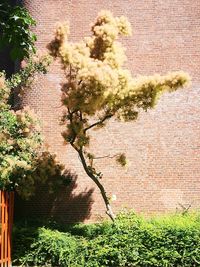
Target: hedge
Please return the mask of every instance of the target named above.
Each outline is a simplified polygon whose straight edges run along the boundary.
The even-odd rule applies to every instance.
[[[118,216],[115,224],[108,222],[87,225],[79,224],[69,227],[54,225],[49,225],[45,227],[35,227],[35,229],[28,227],[15,227],[14,244],[24,241],[28,249],[18,246],[14,252],[15,262],[20,263],[24,266],[49,266],[72,267],[102,267],[107,266],[112,267],[129,266],[146,267],[151,266],[174,267],[183,267],[200,266],[200,214],[189,214],[183,215],[179,214],[161,217],[145,219],[132,213],[123,213]]]

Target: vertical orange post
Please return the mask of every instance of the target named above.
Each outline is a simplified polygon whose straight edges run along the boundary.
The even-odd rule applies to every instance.
[[[14,198],[14,192],[12,192],[0,191],[0,220],[1,224],[0,247],[0,266],[3,267],[11,267],[11,238],[13,219]]]

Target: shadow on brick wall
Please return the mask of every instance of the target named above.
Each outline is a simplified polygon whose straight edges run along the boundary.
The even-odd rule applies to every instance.
[[[85,220],[90,218],[91,213],[91,209],[93,202],[92,196],[94,189],[90,188],[87,188],[82,192],[77,193],[77,175],[71,174],[69,170],[65,170],[66,177],[70,178],[70,183],[68,184],[57,187],[52,193],[48,185],[49,181],[52,182],[52,178],[49,178],[47,182],[44,184],[37,183],[36,190],[34,196],[27,200],[23,200],[17,193],[15,199],[15,220],[26,218],[44,219],[49,218],[54,219],[59,222],[69,223],[82,222]]]

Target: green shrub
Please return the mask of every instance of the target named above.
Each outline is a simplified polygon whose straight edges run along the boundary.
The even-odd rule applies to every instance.
[[[12,255],[14,266],[18,259],[24,256],[25,253],[27,253],[27,247],[28,249],[37,237],[38,233],[37,234],[37,229],[33,227],[18,226],[14,226],[13,231],[13,248]]]
[[[21,258],[21,264],[27,264],[41,266],[70,266],[68,267],[82,266],[84,260],[83,256],[80,252],[84,242],[75,237],[68,233],[58,232],[60,231],[40,228],[38,232],[38,237],[35,241],[31,246],[31,251]]]
[[[87,225],[81,224],[77,224],[66,228],[68,232],[62,232],[55,229],[60,227],[54,223],[54,229],[38,228],[37,235],[31,245],[29,245],[29,249],[23,256],[18,252],[21,263],[25,264],[41,266],[84,267],[102,267],[107,266],[112,267],[127,266],[131,267],[136,266],[146,267],[150,266],[175,267],[183,267],[200,266],[200,220],[199,216],[194,214],[164,216],[150,219],[145,219],[132,213],[123,213],[118,216],[115,224],[108,222]],[[27,244],[27,236],[25,242]]]

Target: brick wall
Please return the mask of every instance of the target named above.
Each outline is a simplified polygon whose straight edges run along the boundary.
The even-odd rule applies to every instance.
[[[128,16],[133,28],[133,36],[129,38],[123,38],[123,43],[127,47],[128,65],[134,74],[144,74],[165,73],[170,70],[183,70],[189,72],[193,80],[192,87],[170,94],[164,95],[156,108],[150,112],[141,114],[137,122],[124,124],[111,121],[106,128],[95,133],[92,140],[92,146],[97,156],[126,152],[130,164],[126,170],[116,165],[113,159],[98,160],[99,169],[104,173],[103,182],[109,195],[116,194],[117,200],[112,204],[115,212],[127,207],[132,208],[139,212],[149,213],[174,211],[182,205],[186,206],[191,204],[192,208],[200,208],[200,179],[199,175],[200,159],[200,74],[200,2],[196,0],[142,0],[138,1],[124,0],[100,0],[78,0],[48,0],[44,1],[34,0],[23,2],[37,21],[36,33],[38,37],[37,47],[44,51],[47,44],[52,38],[56,22],[66,20],[71,22],[71,40],[78,40],[82,37],[90,34],[90,24],[101,9],[110,9],[116,16],[123,15]],[[36,110],[43,123],[43,132],[52,152],[57,153],[59,158],[67,168],[77,175],[77,181],[70,187],[56,195],[50,197],[46,192],[46,188],[39,188],[35,197],[31,201],[25,202],[19,199],[16,204],[17,215],[51,215],[59,217],[66,221],[83,220],[96,220],[105,214],[104,205],[98,190],[84,173],[80,162],[75,152],[68,146],[64,146],[60,133],[59,118],[61,114],[60,101],[60,84],[62,80],[62,74],[58,63],[54,63],[46,77],[40,78],[27,95],[24,101]]]

